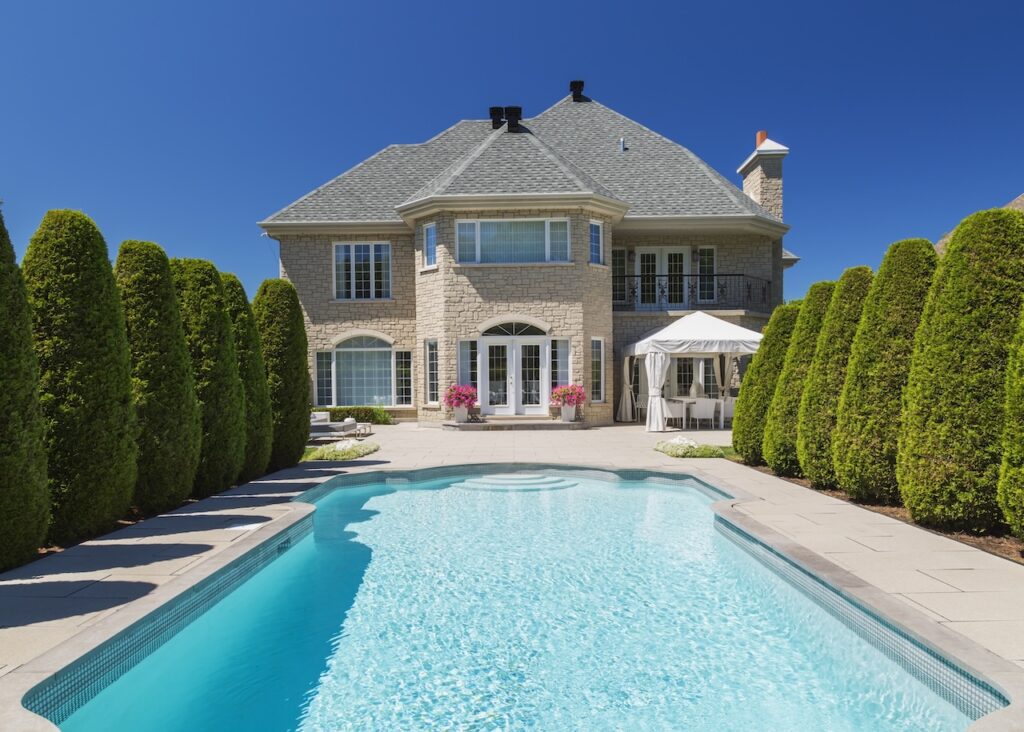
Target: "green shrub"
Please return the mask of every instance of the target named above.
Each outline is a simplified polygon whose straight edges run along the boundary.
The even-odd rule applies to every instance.
[[[273,415],[273,445],[269,469],[276,470],[294,465],[300,460],[309,437],[310,421],[310,395],[311,385],[307,360],[308,347],[301,307],[294,286],[285,280],[274,279],[263,282],[253,302],[253,308],[266,368]]]
[[[766,418],[762,451],[766,463],[777,475],[796,476],[800,474],[796,443],[797,423],[800,403],[808,370],[813,359],[818,336],[835,284],[831,282],[820,282],[811,286],[801,306]]]
[[[252,309],[242,284],[234,274],[222,274],[226,305],[229,316],[232,320],[239,374],[242,381],[246,416],[246,445],[245,458],[238,482],[247,482],[264,474],[270,459],[273,433],[273,425],[266,371]]]
[[[211,262],[195,259],[172,259],[171,266],[191,361],[196,394],[200,407],[202,430],[200,458],[191,494],[200,498],[222,491],[234,484],[240,472],[245,455],[246,442],[244,396],[238,370],[231,320],[226,309],[224,291],[219,273]]]
[[[904,405],[897,460],[897,477],[901,496],[915,521],[936,527],[984,532],[1000,524],[1001,516],[996,496],[1002,453],[1007,362],[1024,298],[1024,213],[1008,210],[989,210],[971,215],[958,226],[937,270],[916,336]]]
[[[1003,454],[997,492],[997,498],[1005,520],[1014,534],[1024,539],[1024,314],[1022,314],[1011,352],[1006,378],[1005,423],[1002,441]]]
[[[846,269],[835,287],[819,334],[814,357],[808,372],[798,414],[797,429],[797,453],[802,473],[816,489],[834,486],[836,481],[832,453],[832,437],[835,429],[838,404],[845,381],[850,349],[860,321],[864,302],[872,281],[871,268],[862,266]]]
[[[379,445],[371,442],[361,442],[344,449],[337,449],[333,444],[314,448],[309,448],[301,458],[302,461],[348,461],[357,459],[373,453],[379,450]]]
[[[654,449],[671,457],[678,458],[721,458],[725,457],[725,452],[721,447],[713,445],[676,443],[669,441],[660,441],[655,445]]]
[[[138,428],[137,475],[134,490],[134,503],[144,514],[157,513],[176,507],[189,496],[198,464],[201,434],[199,405],[196,399],[190,360],[168,259],[163,250],[152,242],[124,241],[121,246],[114,269],[124,313],[131,361],[133,400]]]
[[[898,503],[899,495],[896,479],[896,458],[900,421],[902,393],[908,378],[914,338],[937,262],[937,255],[931,243],[923,239],[911,239],[894,243],[889,249],[869,291],[851,351],[833,439],[833,464],[839,486],[857,501]]]
[[[63,544],[92,536],[112,526],[130,507],[136,472],[136,433],[128,348],[124,317],[105,241],[92,220],[77,210],[48,211],[30,242],[22,266],[32,313],[34,346],[40,369],[40,402],[46,427],[46,441],[52,513],[51,540]]]
[[[744,462],[751,465],[757,465],[763,462],[762,446],[767,414],[785,358],[788,346],[800,309],[800,301],[776,307],[765,329],[763,339],[744,376],[735,408],[732,431],[732,445]]]
[[[350,416],[358,422],[365,422],[380,425],[389,425],[394,423],[392,416],[385,408],[374,406],[348,406],[344,407],[314,407],[311,411],[324,412],[329,412],[331,422],[341,422]]]
[[[39,404],[37,359],[33,349],[31,318],[25,286],[15,260],[14,252],[3,218],[0,212],[0,497],[0,572],[32,559],[45,540],[50,517],[43,415]]]

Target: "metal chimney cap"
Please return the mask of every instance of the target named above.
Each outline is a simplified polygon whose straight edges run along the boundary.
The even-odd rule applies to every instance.
[[[568,85],[574,101],[579,101],[583,99],[584,81],[582,80],[572,80]]]

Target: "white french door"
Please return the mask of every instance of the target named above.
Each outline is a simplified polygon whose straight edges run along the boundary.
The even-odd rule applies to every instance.
[[[672,247],[637,248],[635,264],[637,280],[636,302],[640,309],[656,309],[668,307],[684,308],[688,301],[688,276],[690,272],[690,247]]]
[[[550,382],[550,338],[527,338],[482,337],[478,354],[478,371],[480,375],[480,405],[482,414],[507,415],[547,415],[549,398],[547,386]]]

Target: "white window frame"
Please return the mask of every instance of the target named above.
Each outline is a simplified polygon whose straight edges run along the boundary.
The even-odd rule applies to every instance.
[[[423,226],[423,269],[432,269],[437,267],[437,230],[436,223],[428,223]],[[434,262],[429,261],[427,245],[427,240],[428,236],[427,232],[432,230],[434,233]]]
[[[511,265],[528,264],[567,264],[572,262],[572,246],[571,223],[570,219],[562,217],[554,218],[522,218],[500,219],[457,219],[454,223],[456,250],[455,255],[457,264],[465,265],[480,264],[486,265],[505,264]],[[481,263],[480,223],[532,222],[543,221],[545,225],[545,259],[541,261],[518,262],[500,263]],[[551,260],[551,235],[550,226],[552,222],[562,222],[566,223],[567,249],[567,259]],[[460,224],[472,224],[474,229],[475,247],[475,256],[473,260],[459,260],[458,232]]]
[[[316,393],[316,406],[321,407],[332,407],[337,406],[336,369],[336,347],[328,351],[316,351],[314,359],[314,386]],[[331,385],[331,398],[329,403],[320,403],[319,382],[319,374],[320,362],[319,355],[326,354],[330,356],[329,370]]]
[[[601,343],[601,366],[600,370],[601,378],[601,399],[590,399],[591,403],[604,403],[607,401],[606,382],[606,359],[605,348],[606,346],[604,337],[591,337],[590,340],[591,378],[593,380],[593,343],[596,341]],[[593,383],[591,386],[591,393],[593,390]]]
[[[611,249],[608,265],[611,270],[611,274],[613,278],[612,291],[612,303],[624,303],[628,301],[629,269],[629,262],[628,251],[623,247]],[[621,274],[617,275],[614,269],[614,258],[615,252],[622,252],[623,262],[623,266]],[[622,278],[621,287],[622,285],[621,298],[615,298],[615,277],[618,276]]]
[[[571,384],[573,381],[572,375],[573,357],[572,338],[565,336],[551,336],[549,347],[549,373],[548,378],[549,384],[553,376],[553,364],[550,364],[550,360],[551,353],[554,349],[554,342],[559,341],[565,343],[568,351],[567,356],[567,367],[568,379],[567,384]]]
[[[440,401],[440,363],[439,344],[438,339],[425,339],[424,342],[424,402],[429,405],[438,405]],[[430,400],[430,380],[431,376],[430,357],[430,347],[432,343],[434,347],[434,351],[437,362],[435,372],[437,380],[437,399]]]
[[[328,407],[349,406],[374,406],[372,405],[340,405],[337,378],[337,363],[339,346],[350,338],[345,338],[337,343],[328,351],[316,351],[317,355],[324,353],[330,354],[331,398],[331,404],[317,404],[316,406]],[[410,397],[410,404],[397,404],[397,351],[408,352],[408,349],[398,348],[392,343],[390,347],[391,361],[391,405],[379,405],[385,408],[398,408],[415,406],[415,395],[414,390]],[[357,351],[382,351],[388,349],[380,348],[350,348],[345,350],[350,352]],[[410,353],[410,378],[414,384],[414,370]],[[319,363],[315,362],[315,367],[319,369]],[[319,388],[316,397],[319,402]],[[315,372],[314,377],[319,377]]]
[[[333,300],[340,302],[359,302],[371,300],[378,300],[385,301],[394,299],[394,278],[393,273],[394,249],[390,241],[359,241],[357,242],[334,242],[332,249],[332,284]],[[339,297],[338,286],[338,268],[339,264],[337,253],[339,247],[348,247],[353,248],[359,245],[370,245],[371,256],[369,297],[355,297],[356,269],[354,265],[354,250],[352,257],[353,264],[350,274],[350,284],[351,297]],[[385,245],[388,249],[388,273],[389,297],[376,297],[376,271],[374,255],[376,245]]]
[[[700,245],[695,246],[693,250],[696,255],[694,263],[696,271],[693,273],[696,278],[696,299],[699,304],[706,304],[715,303],[718,295],[717,282],[717,245],[711,244]],[[709,248],[712,252],[712,275],[702,275],[700,272],[700,252]],[[700,288],[701,277],[712,277],[712,297],[709,299],[702,298]]]
[[[596,220],[590,220],[588,224],[587,239],[588,255],[588,262],[592,264],[605,265],[604,250],[603,222]],[[598,250],[599,257],[597,262],[593,261],[592,257],[590,237],[590,226],[598,226]]]
[[[397,408],[407,408],[415,406],[414,371],[414,355],[409,349],[399,349],[392,346],[392,407]],[[397,364],[397,352],[409,353],[409,374],[410,400],[408,404],[398,404],[397,399],[397,383],[398,379]]]

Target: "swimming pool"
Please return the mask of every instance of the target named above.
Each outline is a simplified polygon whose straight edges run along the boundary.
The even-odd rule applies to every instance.
[[[591,471],[547,470],[494,475],[485,467],[421,479],[384,478],[364,485],[327,484],[309,498],[317,503],[311,531],[61,721],[62,730],[304,730],[464,728],[477,729],[696,729],[963,730],[972,718],[892,661],[717,528],[710,505],[718,497],[693,479],[641,479]]]

